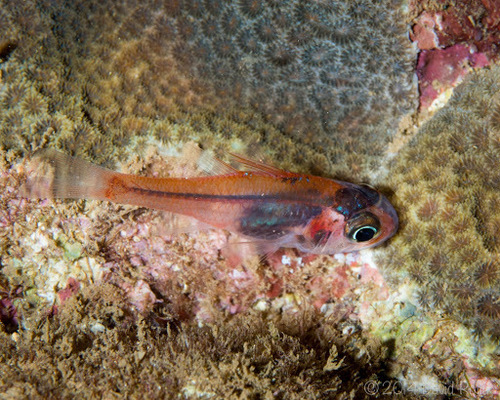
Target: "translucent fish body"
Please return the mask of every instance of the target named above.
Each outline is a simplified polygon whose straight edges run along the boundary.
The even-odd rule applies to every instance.
[[[29,197],[70,198],[80,198],[101,200],[167,211],[191,217],[205,224],[233,232],[256,244],[261,252],[270,253],[282,247],[295,248],[303,252],[322,254],[330,254],[355,251],[382,243],[394,234],[398,225],[397,213],[387,199],[377,191],[367,186],[348,183],[315,176],[284,171],[237,156],[239,162],[250,167],[252,171],[237,171],[228,166],[228,172],[220,175],[186,178],[157,178],[118,173],[54,151],[46,151],[41,158],[50,164],[51,172],[28,180],[24,193]]]

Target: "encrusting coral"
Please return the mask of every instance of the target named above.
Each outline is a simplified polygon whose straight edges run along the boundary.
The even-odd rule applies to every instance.
[[[288,1],[272,2],[243,0],[238,2],[220,1],[217,8],[206,7],[204,2],[194,1],[178,2],[167,11],[168,20],[179,32],[173,46],[183,52],[174,53],[174,57],[206,85],[212,85],[220,98],[233,97],[238,103],[249,104],[263,112],[279,128],[291,134],[296,141],[305,141],[317,146],[329,138],[333,139],[330,146],[375,155],[395,132],[401,116],[415,109],[416,85],[413,73],[416,55],[408,40],[407,27],[402,3],[395,1]]]
[[[9,114],[29,112],[33,122],[42,119],[54,126],[54,134],[62,137],[55,142],[59,147],[89,155],[102,163],[109,162],[130,137],[152,131],[163,131],[162,138],[175,142],[195,139],[209,148],[215,119],[223,119],[246,128],[231,131],[232,140],[239,140],[246,146],[259,142],[261,146],[276,150],[276,158],[320,172],[359,178],[373,169],[385,147],[396,131],[399,119],[416,108],[415,55],[407,36],[407,23],[401,1],[316,2],[290,1],[271,3],[261,1],[239,2],[221,1],[215,6],[208,1],[162,2],[150,0],[138,4],[131,0],[119,2],[98,2],[80,1],[69,3],[42,1],[38,8],[25,4],[23,14],[34,26],[15,25],[16,19],[6,14],[6,28],[19,45],[10,58],[23,62],[22,74],[6,71],[5,82],[9,93],[16,92],[16,88],[32,81],[37,93],[19,93],[21,102]],[[189,123],[198,134],[196,138],[165,134],[164,124]],[[84,122],[88,125],[88,136],[74,133],[73,127]],[[24,132],[29,124],[22,118],[6,134],[21,126]],[[267,125],[256,116],[255,109],[275,126]],[[6,0],[2,7],[6,10],[17,8]],[[361,156],[355,159],[347,157],[354,152]],[[15,100],[11,95],[4,102]]]
[[[390,169],[388,185],[395,190],[393,201],[399,211],[401,228],[398,236],[390,244],[388,251],[392,256],[380,258],[385,274],[392,280],[401,282],[409,279],[419,284],[418,301],[422,308],[443,311],[470,327],[480,339],[485,337],[498,342],[500,338],[500,220],[498,212],[500,204],[500,66],[473,75],[457,88],[448,104],[422,127],[406,149],[402,151]]]

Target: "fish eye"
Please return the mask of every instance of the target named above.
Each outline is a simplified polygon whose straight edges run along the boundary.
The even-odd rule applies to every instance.
[[[351,240],[359,243],[368,241],[372,239],[377,236],[380,232],[380,223],[378,219],[372,214],[367,212],[363,212],[354,216],[347,222],[345,230],[348,238]]]

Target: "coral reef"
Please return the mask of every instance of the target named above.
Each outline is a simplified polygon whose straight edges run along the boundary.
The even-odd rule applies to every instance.
[[[402,214],[401,233],[386,250],[378,251],[391,291],[370,259],[372,253],[318,258],[283,250],[263,263],[253,258],[234,266],[221,250],[235,239],[222,232],[199,232],[176,236],[162,228],[171,221],[160,212],[95,202],[38,202],[18,199],[25,158],[39,148],[53,147],[123,171],[151,175],[182,175],[187,166],[172,161],[182,143],[193,140],[223,156],[226,150],[261,155],[284,168],[368,182],[380,165],[382,152],[390,153],[409,138],[404,133],[387,149],[401,116],[415,107],[414,52],[407,40],[405,4],[399,1],[158,1],[29,1],[0,0],[0,337],[0,391],[13,398],[80,395],[95,396],[166,397],[300,398],[395,397],[416,397],[498,395],[498,306],[499,278],[497,234],[498,151],[498,67],[461,87],[450,105],[427,124],[391,167],[387,186]],[[452,57],[457,49],[470,58],[473,42],[452,39],[451,33],[446,42]],[[496,11],[484,16],[482,33],[493,49]],[[450,76],[455,80],[461,57],[455,57]],[[446,3],[418,2],[436,5],[432,12],[444,12]],[[474,338],[458,321],[475,330]]]
[[[398,236],[391,244],[389,250],[392,256],[380,262],[385,265],[384,272],[393,282],[411,280],[419,285],[417,301],[420,307],[445,312],[473,329],[478,338],[488,338],[498,343],[500,339],[500,249],[498,208],[500,183],[500,67],[496,66],[490,70],[475,74],[463,84],[458,87],[449,103],[421,128],[414,140],[399,154],[398,159],[391,168],[389,185],[395,189],[394,202],[400,213],[401,230]]]

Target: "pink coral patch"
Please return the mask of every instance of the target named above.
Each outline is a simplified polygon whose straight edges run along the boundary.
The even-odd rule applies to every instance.
[[[447,89],[456,85],[471,67],[483,67],[489,64],[489,61],[485,54],[475,52],[473,48],[462,44],[458,44],[442,50],[437,49],[422,51],[419,56],[417,67],[417,74],[419,78],[421,96],[419,105],[423,108],[428,108],[437,97]]]

